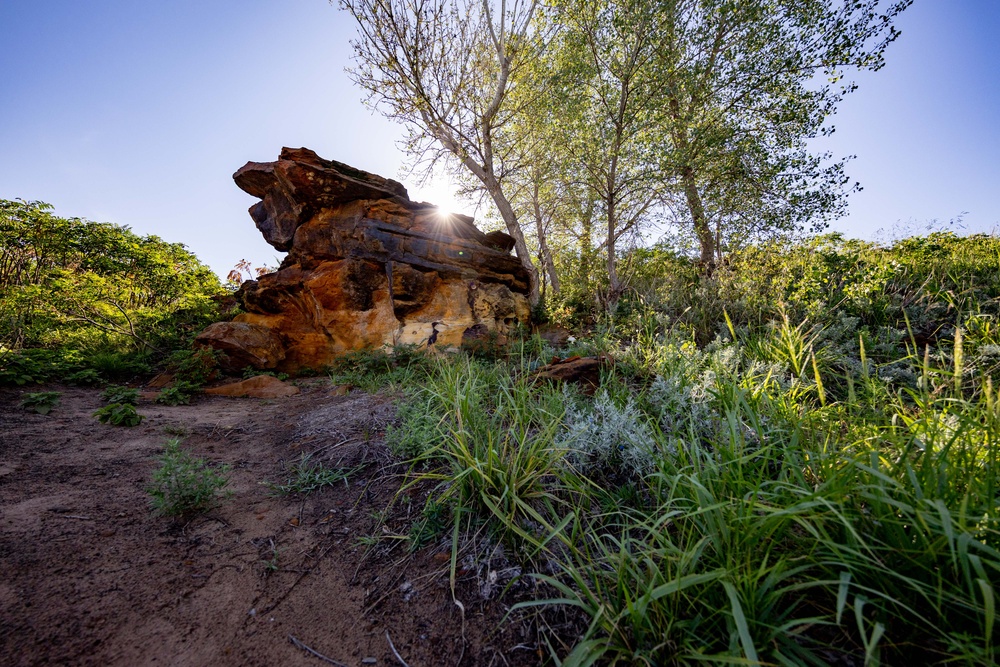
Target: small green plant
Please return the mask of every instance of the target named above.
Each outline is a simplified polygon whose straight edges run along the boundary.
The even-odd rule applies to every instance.
[[[191,350],[182,350],[172,354],[168,362],[168,369],[175,373],[177,378],[198,387],[214,377],[217,373],[219,352],[206,348],[199,348]]]
[[[69,384],[80,386],[95,386],[101,384],[103,381],[99,372],[91,368],[87,368],[70,374],[65,377],[65,381]]]
[[[283,372],[277,373],[273,371],[256,369],[252,366],[248,366],[243,369],[242,375],[244,379],[250,379],[250,378],[264,375],[277,378],[279,380],[284,381],[288,379],[289,375]]]
[[[123,386],[113,385],[105,389],[101,394],[101,398],[108,403],[112,403],[137,405],[139,397],[139,390]]]
[[[192,396],[198,390],[198,385],[188,381],[177,379],[170,386],[163,389],[155,400],[159,403],[173,406],[190,404]]]
[[[193,457],[187,452],[180,449],[180,440],[174,439],[167,442],[163,453],[158,459],[160,466],[153,472],[152,482],[147,489],[155,513],[162,516],[183,517],[206,511],[217,505],[228,482],[228,467],[224,465],[214,470],[204,459]]]
[[[273,539],[269,539],[269,550],[266,552],[268,557],[262,558],[261,563],[263,567],[265,576],[279,571],[280,567],[280,551],[275,544]]]
[[[60,403],[61,392],[48,391],[42,392],[27,393],[21,402],[21,406],[27,409],[31,409],[41,415],[46,415]]]
[[[143,416],[138,413],[135,406],[127,403],[111,403],[95,411],[93,414],[101,423],[119,426],[135,426],[142,422]]]
[[[356,469],[346,469],[329,468],[318,462],[314,462],[310,455],[305,455],[288,469],[291,475],[286,484],[266,484],[278,495],[288,495],[296,493],[305,495],[324,487],[340,482],[347,484],[348,478],[358,470]]]
[[[411,526],[409,533],[409,548],[411,552],[416,551],[434,541],[446,531],[450,517],[450,507],[446,504],[431,497],[427,502],[419,518]]]
[[[373,393],[382,387],[394,385],[408,386],[418,381],[432,369],[434,361],[414,345],[401,345],[390,349],[366,349],[347,353],[337,358],[329,368],[331,381],[337,385],[349,384]]]

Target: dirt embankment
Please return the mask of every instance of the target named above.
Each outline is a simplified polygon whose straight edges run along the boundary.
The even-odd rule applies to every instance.
[[[456,606],[448,583],[449,545],[439,542],[410,555],[401,536],[424,501],[420,491],[407,502],[393,502],[405,469],[393,462],[381,439],[393,412],[390,397],[369,394],[331,395],[328,384],[314,380],[297,397],[269,400],[201,397],[191,406],[166,407],[142,400],[138,411],[147,418],[136,428],[101,425],[90,414],[102,405],[98,390],[47,386],[62,393],[60,406],[45,417],[19,407],[22,390],[0,389],[0,665],[399,665],[537,665],[540,654],[526,623],[500,623],[509,603],[491,583],[504,560],[471,551],[463,557]],[[183,524],[151,515],[146,487],[166,440],[181,438],[184,449],[230,467],[230,496],[217,509]],[[329,466],[359,469],[346,481],[306,496],[276,496],[263,482],[285,482],[287,466],[306,453]],[[391,503],[393,508],[385,525],[376,520]],[[376,529],[383,539],[369,540]]]

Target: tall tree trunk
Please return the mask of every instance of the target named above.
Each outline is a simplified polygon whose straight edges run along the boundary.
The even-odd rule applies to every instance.
[[[617,304],[621,289],[617,271],[616,250],[616,214],[614,197],[610,197],[607,203],[608,224],[607,249],[607,267],[609,282],[609,286],[607,304],[609,312],[613,312]]]
[[[532,199],[539,245],[540,257],[543,267],[548,276],[548,281],[552,288],[553,293],[557,295],[560,291],[560,287],[559,280],[551,253],[547,244],[547,235],[545,230],[544,223],[539,200],[539,189],[537,181],[533,185],[533,195]]]
[[[698,189],[693,168],[689,165],[685,165],[681,171],[681,177],[687,203],[693,219],[694,229],[698,238],[700,247],[700,263],[705,270],[711,272],[715,265],[716,240],[715,235],[709,225],[702,200]]]
[[[579,241],[580,258],[580,267],[579,278],[585,285],[589,293],[590,289],[594,251],[593,244],[593,215],[595,202],[593,196],[588,193],[586,208],[582,211],[581,220],[581,233]]]
[[[540,302],[539,278],[538,270],[533,262],[522,230],[512,206],[508,199],[504,195],[495,179],[491,179],[492,182],[487,184],[487,189],[498,209],[506,225],[508,232],[515,240],[515,251],[529,277],[529,302],[533,308]]]
[[[492,170],[492,165],[482,166],[468,156],[461,153],[456,142],[446,135],[437,138],[460,159],[462,163],[485,187],[498,209],[510,235],[514,238],[516,254],[528,275],[529,281],[529,302],[533,308],[539,303],[540,299],[538,270],[534,264],[521,227],[516,214],[510,202],[504,194],[499,181]]]
[[[687,204],[692,216],[694,230],[699,241],[700,249],[700,263],[704,271],[711,273],[715,265],[716,240],[715,235],[708,222],[703,203],[698,187],[695,172],[690,161],[692,157],[686,129],[682,127],[682,116],[680,104],[676,96],[671,94],[668,102],[671,115],[676,126],[672,131],[673,139],[675,146],[683,157],[684,162],[680,170],[680,176]]]

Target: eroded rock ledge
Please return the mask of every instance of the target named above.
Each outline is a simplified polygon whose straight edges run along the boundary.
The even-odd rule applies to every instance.
[[[312,150],[283,148],[277,162],[246,164],[233,175],[238,187],[262,200],[250,208],[251,217],[269,244],[288,253],[279,270],[243,284],[239,293],[245,312],[230,322],[214,323],[198,336],[197,342],[226,352],[233,371],[249,366],[293,372],[308,367],[318,370],[346,351],[400,344],[459,346],[464,332],[478,326],[503,333],[529,318],[528,277],[518,260],[509,254],[514,241],[503,232],[482,233],[466,215],[442,215],[433,204],[411,202],[401,183],[318,157]]]

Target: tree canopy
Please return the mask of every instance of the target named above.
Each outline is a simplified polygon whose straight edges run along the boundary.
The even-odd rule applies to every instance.
[[[63,345],[91,348],[109,345],[156,352],[195,332],[214,318],[216,308],[210,297],[224,293],[216,275],[181,244],[167,242],[156,236],[139,236],[127,227],[53,215],[51,206],[42,202],[0,200],[0,344],[9,349]]]
[[[559,283],[552,248],[577,248],[580,263],[593,251],[604,253],[610,303],[624,287],[617,270],[624,239],[636,238],[658,220],[668,220],[697,243],[699,262],[710,271],[727,248],[797,230],[819,230],[844,210],[851,185],[845,171],[846,158],[813,151],[811,140],[833,131],[829,121],[846,94],[855,89],[849,74],[883,67],[886,47],[900,35],[893,23],[913,0],[559,0],[547,5],[517,0],[340,0],[358,23],[353,76],[375,108],[409,128],[408,150],[417,161],[445,159],[490,195],[536,284],[535,257],[555,288]],[[529,234],[521,226],[526,219],[535,222]]]

